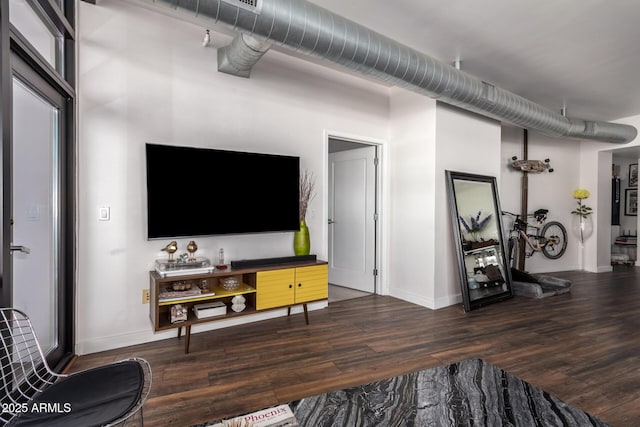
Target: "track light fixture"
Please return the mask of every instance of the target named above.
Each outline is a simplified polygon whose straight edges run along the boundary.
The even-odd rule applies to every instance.
[[[210,44],[211,40],[210,30],[206,28],[204,38],[202,43],[203,47],[207,47]]]

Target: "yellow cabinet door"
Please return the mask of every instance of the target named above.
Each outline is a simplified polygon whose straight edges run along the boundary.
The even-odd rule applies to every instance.
[[[256,273],[256,285],[257,289],[256,296],[256,309],[260,310],[277,307],[293,305],[295,301],[295,292],[294,288],[295,276],[295,268],[267,271],[261,271]]]
[[[295,303],[303,303],[305,302],[319,300],[328,298],[328,264],[313,266],[296,268],[295,275]]]

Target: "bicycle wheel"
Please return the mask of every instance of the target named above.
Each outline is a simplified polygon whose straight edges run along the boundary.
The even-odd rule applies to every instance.
[[[552,221],[545,224],[540,234],[546,239],[546,243],[541,250],[544,256],[551,259],[558,259],[565,253],[567,245],[567,233],[565,227],[560,222]]]
[[[517,269],[518,258],[519,250],[519,245],[520,241],[519,237],[511,236],[508,241],[508,248],[507,253],[508,261],[508,265],[513,268]]]

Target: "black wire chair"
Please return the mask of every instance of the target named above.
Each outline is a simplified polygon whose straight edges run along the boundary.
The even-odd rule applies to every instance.
[[[11,426],[110,426],[121,424],[138,412],[141,426],[143,422],[142,408],[149,394],[152,380],[151,366],[143,358],[131,358],[68,375],[54,373],[47,364],[29,317],[19,310],[3,307],[0,311],[0,373],[2,377],[0,385],[1,423]]]

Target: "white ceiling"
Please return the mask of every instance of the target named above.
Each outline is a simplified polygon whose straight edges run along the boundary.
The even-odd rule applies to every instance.
[[[462,71],[558,112],[566,106],[568,116],[580,119],[609,121],[640,115],[640,0],[307,0],[358,23],[445,63],[460,59]],[[640,158],[640,146],[625,148],[615,144],[616,153]],[[126,0],[160,12],[147,0]],[[223,26],[215,29],[219,35],[225,34],[228,43],[233,33]],[[332,68],[339,66],[311,57],[306,58]],[[272,49],[284,51],[294,56],[302,54],[274,45]],[[200,24],[199,19],[188,14],[180,18]],[[355,72],[342,68],[347,74]]]
[[[613,120],[640,114],[640,0],[318,0],[312,2],[446,63],[459,59],[465,72],[556,111],[566,106],[568,116],[582,119]]]

